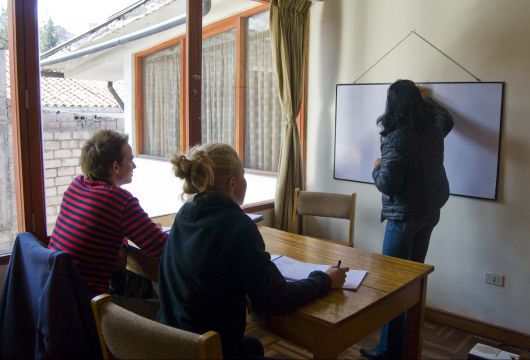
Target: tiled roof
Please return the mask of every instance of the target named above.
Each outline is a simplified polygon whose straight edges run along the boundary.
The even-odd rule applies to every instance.
[[[41,107],[77,107],[100,108],[119,108],[118,104],[108,89],[106,81],[86,80],[63,78],[45,77],[41,77]],[[123,100],[123,81],[113,83],[114,89]]]
[[[114,98],[108,89],[106,81],[72,79],[70,78],[46,77],[41,77],[41,107],[60,107],[83,108],[115,108],[119,109],[119,105]],[[10,88],[9,57],[7,49],[5,52],[6,60],[6,74],[7,96],[10,97]],[[119,96],[123,100],[124,89],[123,81],[113,82],[113,86]]]

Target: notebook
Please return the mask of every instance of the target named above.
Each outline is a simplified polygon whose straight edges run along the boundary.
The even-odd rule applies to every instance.
[[[324,272],[328,269],[330,265],[316,264],[302,262],[283,255],[271,255],[271,259],[275,264],[286,280],[297,280],[306,279],[312,271],[320,270]],[[367,273],[368,272],[364,270],[350,269],[346,274],[346,280],[343,286],[343,289],[352,290],[357,290]]]

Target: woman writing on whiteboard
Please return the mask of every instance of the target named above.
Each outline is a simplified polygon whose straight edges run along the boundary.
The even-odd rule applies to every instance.
[[[431,234],[440,217],[440,210],[449,198],[449,185],[443,164],[444,158],[444,138],[453,127],[453,120],[449,112],[427,96],[429,89],[417,87],[411,80],[398,80],[389,87],[385,112],[377,121],[382,138],[381,147],[381,158],[376,159],[372,175],[375,185],[382,194],[381,221],[387,221],[382,254],[423,263],[428,249]],[[370,359],[403,358],[406,312],[382,327],[380,342],[375,349],[361,349],[361,354]]]
[[[160,306],[157,320],[165,324],[197,333],[213,330],[220,333],[224,357],[228,359],[263,356],[263,348],[258,339],[244,337],[246,323],[245,316],[246,296],[250,299],[256,312],[285,313],[333,289],[342,287],[348,268],[330,267],[326,272],[314,271],[304,280],[287,282],[271,260],[257,226],[240,208],[245,196],[247,186],[241,161],[232,146],[219,143],[208,143],[193,148],[186,154],[175,154],[172,159],[175,175],[184,180],[183,189],[186,194],[196,194],[191,202],[185,203],[177,214],[162,256],[159,272]]]

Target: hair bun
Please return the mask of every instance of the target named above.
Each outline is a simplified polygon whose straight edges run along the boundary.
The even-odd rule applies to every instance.
[[[220,191],[224,191],[224,187],[227,179],[232,176],[239,176],[242,171],[242,166],[241,161],[235,151],[230,145],[219,143],[209,143],[195,146],[189,150],[187,154],[178,153],[174,153],[171,160],[173,167],[174,174],[179,178],[183,180],[183,189],[184,193],[191,194],[200,193],[210,189],[214,189]],[[219,184],[215,185],[218,179]]]
[[[174,154],[171,160],[171,161],[174,166],[174,172],[177,177],[182,179],[186,179],[190,177],[192,167],[192,163],[191,162],[185,155],[181,154]]]

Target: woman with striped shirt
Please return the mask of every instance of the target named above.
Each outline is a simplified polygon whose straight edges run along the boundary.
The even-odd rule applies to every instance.
[[[94,293],[108,292],[109,282],[114,271],[123,269],[127,238],[148,254],[155,257],[160,257],[167,236],[147,215],[136,198],[121,186],[131,182],[135,166],[131,147],[128,143],[128,136],[109,129],[103,129],[95,133],[82,147],[80,162],[83,175],[75,178],[64,194],[59,215],[48,246],[50,249],[61,250],[71,255],[89,289]]]

